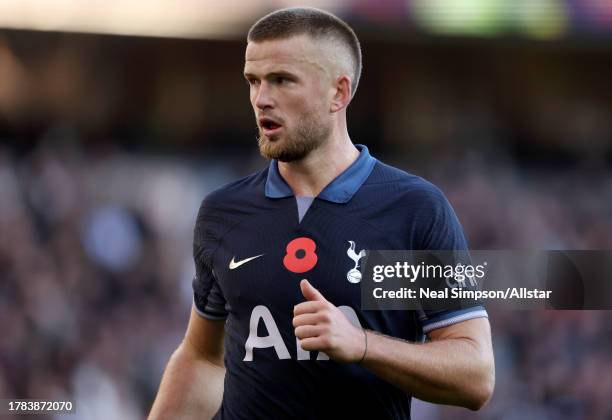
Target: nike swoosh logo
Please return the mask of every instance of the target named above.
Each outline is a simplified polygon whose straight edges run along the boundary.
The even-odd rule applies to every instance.
[[[234,261],[234,256],[232,259],[229,264],[229,270],[233,270],[241,266],[246,263],[251,261],[264,255],[266,254],[261,254],[256,256],[255,256],[238,261]]]

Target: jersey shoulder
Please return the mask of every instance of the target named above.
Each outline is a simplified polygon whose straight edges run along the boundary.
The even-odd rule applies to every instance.
[[[452,207],[440,189],[430,182],[420,177],[378,161],[362,189],[360,211],[373,223],[395,232],[403,232],[408,243],[403,245],[408,249],[433,249],[437,250],[452,249],[464,249],[468,246],[461,225]]]
[[[224,185],[207,194],[200,205],[195,225],[194,238],[194,246],[199,247],[214,248],[226,232],[248,217],[257,214],[265,205],[264,196],[264,187],[268,169],[265,168],[257,172]]]
[[[264,195],[265,182],[267,178],[268,167],[239,179],[223,185],[215,189],[206,195],[202,203],[203,206],[219,207],[230,206],[242,203],[247,200],[251,200],[257,197],[261,199]]]
[[[385,194],[394,198],[400,204],[413,205],[417,203],[421,205],[439,205],[446,206],[448,203],[442,191],[435,185],[429,181],[423,178],[379,161],[378,160],[368,180],[363,184],[370,190],[375,190],[379,193]]]

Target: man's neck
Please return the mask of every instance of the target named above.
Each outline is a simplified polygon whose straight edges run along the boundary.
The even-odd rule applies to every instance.
[[[347,134],[341,141],[334,141],[331,139],[323,146],[311,152],[307,157],[300,161],[296,162],[278,162],[279,171],[283,178],[293,191],[295,196],[308,196],[315,197],[332,181],[352,164],[359,157],[359,151],[352,143]]]

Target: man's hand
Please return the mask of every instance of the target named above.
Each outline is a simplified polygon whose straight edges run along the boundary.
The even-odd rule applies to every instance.
[[[300,282],[300,288],[306,301],[295,306],[294,311],[293,325],[295,329],[295,334],[302,348],[308,351],[323,351],[333,360],[346,363],[359,362],[363,357],[365,350],[365,338],[364,331],[351,323],[338,307],[326,300],[324,296],[305,279]]]

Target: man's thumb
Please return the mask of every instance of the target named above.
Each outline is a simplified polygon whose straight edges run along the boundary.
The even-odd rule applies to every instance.
[[[316,301],[314,300],[326,301],[325,297],[316,289],[305,279],[300,282],[300,286],[303,296],[309,301]]]

